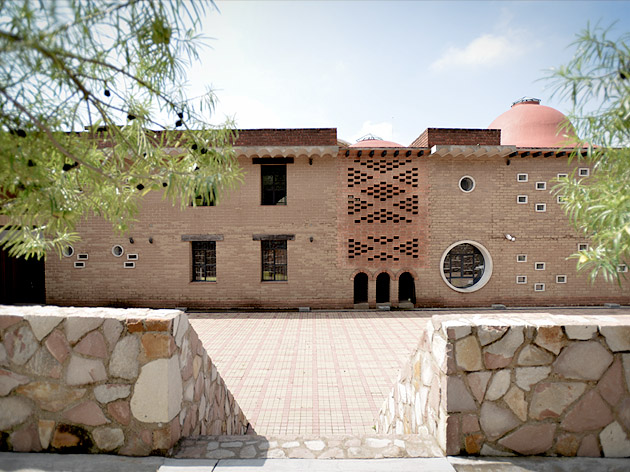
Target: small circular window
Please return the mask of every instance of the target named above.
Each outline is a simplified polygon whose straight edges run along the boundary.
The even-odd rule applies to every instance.
[[[112,254],[116,257],[121,257],[124,253],[124,249],[122,246],[118,245],[114,245],[112,248]]]
[[[453,244],[446,249],[442,256],[440,264],[441,275],[446,284],[453,290],[461,292],[473,292],[480,289],[489,281],[492,271],[492,260],[488,251],[481,245],[473,241],[465,240]]]
[[[62,249],[62,253],[64,257],[71,257],[74,253],[74,249],[71,245],[67,245]]]
[[[471,192],[475,187],[475,182],[473,178],[469,176],[463,176],[459,181],[459,186],[462,191],[466,193]]]

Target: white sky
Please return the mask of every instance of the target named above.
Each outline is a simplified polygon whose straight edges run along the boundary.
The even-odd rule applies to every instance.
[[[192,67],[189,77],[191,97],[211,86],[220,100],[214,122],[227,115],[234,117],[239,128],[274,128],[337,127],[339,138],[352,142],[369,132],[408,146],[426,127],[485,128],[517,99],[526,96],[540,98],[544,104],[568,113],[570,104],[551,97],[550,84],[540,80],[549,68],[567,63],[574,51],[568,47],[588,21],[606,26],[617,20],[614,31],[630,32],[630,2],[583,1],[579,2],[375,1],[217,1],[220,12],[208,12],[203,30],[211,46],[202,52],[202,61]]]

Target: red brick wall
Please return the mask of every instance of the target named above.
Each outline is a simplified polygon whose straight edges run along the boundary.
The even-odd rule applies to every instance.
[[[235,145],[238,146],[310,146],[337,145],[337,132],[336,128],[323,128],[319,129],[246,129],[238,130],[238,137]]]
[[[420,267],[426,265],[427,244],[429,224],[428,205],[428,169],[424,158],[414,155],[406,157],[404,151],[395,157],[391,150],[384,158],[379,150],[371,157],[366,149],[359,158],[355,149],[347,158],[343,152],[339,154],[338,213],[339,217],[340,265],[346,268],[378,270],[386,269],[395,273],[405,267]]]
[[[500,145],[500,130],[490,129],[468,129],[446,128],[427,128],[409,147],[431,147],[435,145]]]

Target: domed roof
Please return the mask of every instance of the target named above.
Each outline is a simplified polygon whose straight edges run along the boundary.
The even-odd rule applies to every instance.
[[[575,131],[572,126],[568,129],[562,128],[567,119],[565,115],[553,108],[540,105],[540,99],[527,98],[515,102],[510,109],[495,119],[488,128],[501,130],[501,144],[519,147],[544,148],[551,147],[562,147],[567,145],[567,140],[575,136]]]
[[[397,147],[405,147],[400,144],[391,141],[383,140],[377,137],[370,134],[361,138],[355,143],[349,146],[353,148],[367,148],[369,147],[374,148]]]

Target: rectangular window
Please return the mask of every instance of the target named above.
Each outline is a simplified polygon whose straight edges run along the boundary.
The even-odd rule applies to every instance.
[[[566,202],[566,200],[563,196],[559,195],[557,197],[557,203],[562,204]]]
[[[74,262],[74,268],[85,268],[86,265],[85,262]]]
[[[516,277],[516,283],[519,284],[526,284],[527,282],[527,276],[521,275],[517,276]]]
[[[198,196],[194,197],[194,202],[190,204],[192,205],[190,206],[200,207],[211,206],[215,206],[216,204],[215,200],[209,200],[207,196],[203,195],[196,195]]]
[[[546,204],[544,203],[537,203],[535,207],[536,212],[546,212]]]
[[[135,262],[129,262],[127,261],[123,263],[123,266],[124,268],[133,269],[135,268]]]
[[[193,272],[192,277],[192,281],[203,281],[216,282],[216,241],[192,241]]]
[[[623,273],[627,273],[628,271],[628,266],[625,264],[619,264],[617,267],[617,272]]]
[[[526,262],[527,260],[527,255],[525,254],[518,254],[517,257],[517,262]]]
[[[517,198],[517,203],[520,204],[527,204],[528,200],[528,199],[527,195],[518,195]]]
[[[83,253],[81,254],[77,254],[77,260],[88,260],[89,257],[87,253]]]
[[[584,251],[588,250],[589,246],[588,243],[578,243],[578,251]]]
[[[286,165],[261,165],[261,186],[262,190],[261,201],[261,205],[286,205],[287,192],[286,187],[287,182],[286,175]]]
[[[536,190],[546,190],[546,182],[536,182]]]
[[[579,168],[578,172],[579,176],[584,177],[588,177],[590,172],[590,169],[588,168]]]
[[[138,260],[138,254],[127,254],[126,258],[128,259],[126,260]]]
[[[527,182],[528,180],[528,174],[524,173],[518,173],[517,176],[517,181],[520,182]]]
[[[558,173],[557,176],[558,179],[565,178],[569,175],[565,173]]]
[[[546,291],[545,290],[545,284],[543,283],[538,283],[534,284],[534,290],[538,292]]]
[[[566,275],[557,275],[556,278],[556,283],[561,284],[565,284],[567,280],[567,279]]]
[[[262,281],[284,281],[288,280],[287,265],[287,240],[261,240],[262,256]]]
[[[536,262],[535,265],[535,270],[545,270],[545,262]]]

